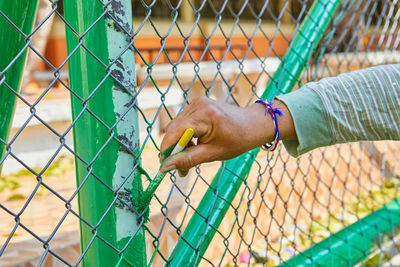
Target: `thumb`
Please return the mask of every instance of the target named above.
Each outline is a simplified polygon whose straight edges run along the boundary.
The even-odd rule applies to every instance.
[[[199,144],[201,145],[192,146],[185,149],[184,151],[177,154],[169,157],[164,161],[160,170],[164,173],[175,169],[179,169],[185,171],[201,163],[210,161],[210,156],[209,149],[208,145],[204,144]]]

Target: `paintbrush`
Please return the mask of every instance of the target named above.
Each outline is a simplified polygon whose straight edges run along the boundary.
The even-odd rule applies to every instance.
[[[164,178],[167,172],[162,172],[161,170],[163,162],[160,167],[154,179],[152,179],[146,189],[141,196],[138,202],[137,208],[139,212],[143,211],[147,208],[151,201],[154,195],[156,190]],[[187,128],[181,137],[172,150],[172,152],[169,148],[170,153],[165,154],[165,158],[172,156],[183,151],[187,145],[191,140],[194,134],[194,130],[191,128]]]

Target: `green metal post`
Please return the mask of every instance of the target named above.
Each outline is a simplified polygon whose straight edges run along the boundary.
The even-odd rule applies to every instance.
[[[257,155],[260,149],[255,149],[236,158],[225,162],[222,167],[218,171],[205,195],[202,199],[177,244],[174,251],[171,255],[168,264],[175,266],[192,266],[197,265],[204,254],[227,211],[242,183],[246,178]],[[261,98],[270,99],[277,94],[282,94],[291,91],[324,33],[335,12],[340,4],[340,0],[319,0],[314,3],[295,36],[291,46],[286,53],[278,69],[274,74],[265,91]]]
[[[74,31],[66,27],[67,44],[68,52],[73,54],[68,62],[71,88],[83,101],[71,93],[73,119],[77,121],[73,128],[75,151],[87,164],[76,158],[77,183],[82,186],[79,191],[78,198],[80,216],[96,229],[91,228],[81,220],[81,248],[84,253],[83,266],[146,266],[145,236],[142,221],[132,209],[131,192],[138,195],[143,191],[139,172],[137,171],[139,142],[138,121],[137,113],[133,106],[136,100],[134,96],[136,87],[134,50],[130,46],[132,31],[132,8],[130,0],[113,0],[104,7],[102,1],[82,0],[64,1],[65,18]],[[121,188],[115,195],[107,186],[113,189]],[[106,186],[97,179],[103,180]],[[110,246],[98,237],[103,238]],[[118,200],[114,202],[116,195]]]
[[[386,240],[391,238],[395,232],[398,232],[400,225],[400,197],[383,206],[375,212],[349,226],[335,234],[315,245],[284,263],[280,266],[353,266],[365,259],[382,245],[382,240]]]
[[[13,1],[5,0],[0,0],[0,42],[2,49],[2,53],[0,53],[0,139],[6,142],[11,127],[16,100],[16,96],[3,84],[6,83],[14,90],[18,93],[28,48],[25,39],[27,38],[22,34],[29,35],[32,30],[38,4],[38,0],[17,0]],[[0,142],[0,160],[4,154],[5,145]],[[23,34],[21,33],[8,22],[7,19],[11,21]],[[1,165],[0,170],[1,173]]]

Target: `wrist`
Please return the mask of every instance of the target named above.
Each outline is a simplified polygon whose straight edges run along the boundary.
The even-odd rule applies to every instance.
[[[274,141],[275,130],[272,118],[268,113],[266,115],[265,110],[266,112],[265,106],[260,103],[255,103],[247,108],[249,112],[248,116],[250,125],[249,128],[251,133],[252,139],[252,144],[253,148],[262,146],[263,144]]]
[[[249,118],[251,118],[251,126],[249,126],[254,136],[254,147],[262,146],[263,144],[268,143],[274,141],[275,133],[275,128],[273,120],[270,114],[266,112],[265,106],[261,103],[255,103],[248,107],[249,113]],[[278,126],[279,131],[281,140],[294,139],[298,139],[296,134],[292,117],[285,103],[275,98],[272,102],[272,107],[278,109],[282,112],[282,116],[277,116]]]

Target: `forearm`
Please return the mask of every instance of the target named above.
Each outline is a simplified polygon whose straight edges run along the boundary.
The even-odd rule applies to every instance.
[[[307,152],[315,148],[340,143],[364,140],[400,139],[400,132],[399,128],[400,120],[400,65],[393,65],[373,68],[325,79],[315,83],[310,83],[295,92],[275,98],[272,106],[281,110],[283,114],[278,119],[278,127],[285,146],[291,155],[296,156]],[[213,161],[230,159],[273,140],[275,132],[275,126],[269,113],[265,114],[265,107],[259,103],[243,108],[202,97],[194,100],[168,125],[166,134],[161,145],[161,156],[168,149],[172,148],[186,129],[193,128],[197,143],[191,145],[182,152],[166,159],[162,158],[163,163],[162,172],[178,168],[183,175],[192,167],[200,163]]]
[[[400,65],[385,65],[341,75],[337,77],[324,79],[316,83],[309,83],[302,88],[292,93],[277,98],[287,105],[292,115],[297,136],[297,141],[284,141],[286,148],[292,155],[297,156],[318,147],[341,143],[365,140],[400,140],[399,126],[400,122],[400,113],[399,109],[400,101]]]

